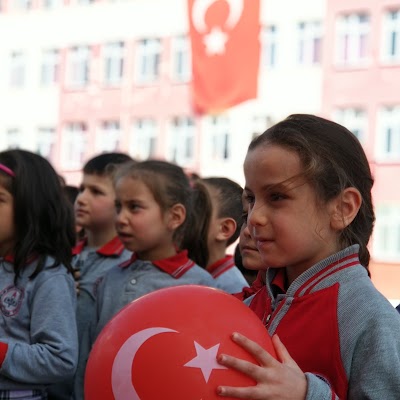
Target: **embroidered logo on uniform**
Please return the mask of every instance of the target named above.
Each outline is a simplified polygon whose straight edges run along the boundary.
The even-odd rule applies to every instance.
[[[21,306],[24,295],[24,290],[14,286],[9,286],[0,292],[0,307],[2,312],[5,316],[9,317],[13,316],[17,314]]]

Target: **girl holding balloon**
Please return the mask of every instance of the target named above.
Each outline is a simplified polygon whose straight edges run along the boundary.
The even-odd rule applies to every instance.
[[[267,130],[250,144],[244,164],[246,182],[244,193],[248,208],[247,225],[263,261],[265,285],[246,301],[264,323],[271,336],[278,359],[274,358],[254,342],[237,333],[233,334],[232,339],[255,358],[257,365],[225,354],[218,355],[218,363],[243,373],[256,381],[252,387],[237,387],[219,386],[217,392],[220,396],[241,399],[316,399],[397,399],[400,392],[400,315],[374,286],[369,277],[368,266],[370,258],[367,246],[372,232],[375,219],[371,195],[373,180],[366,156],[356,137],[343,126],[319,117],[299,114],[291,116]]]

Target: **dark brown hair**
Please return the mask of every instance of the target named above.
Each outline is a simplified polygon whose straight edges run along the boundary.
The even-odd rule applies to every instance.
[[[166,211],[176,204],[182,204],[186,210],[186,217],[185,221],[174,233],[174,240],[176,245],[180,247],[183,235],[190,219],[192,202],[191,193],[191,189],[188,178],[181,167],[166,161],[156,160],[146,160],[148,161],[123,163],[115,173],[114,182],[123,177],[130,177],[142,181],[149,189],[163,212]]]
[[[63,265],[72,273],[71,259],[72,255],[72,248],[75,243],[75,229],[72,209],[65,196],[61,182],[53,167],[45,158],[25,150],[7,150],[0,153],[0,162],[12,170],[16,176],[12,177],[0,172],[0,182],[9,193],[13,196],[14,204],[15,246],[13,250],[15,278],[16,281],[20,273],[27,264],[29,258],[35,253],[38,257],[37,267],[31,277],[35,277],[45,266],[47,257],[51,256],[54,260],[53,266]]]
[[[362,202],[359,212],[352,222],[340,233],[339,242],[342,248],[355,244],[360,244],[359,256],[361,264],[368,269],[370,256],[367,245],[372,233],[375,219],[371,191],[374,182],[366,155],[360,143],[353,133],[344,127],[334,122],[317,116],[304,114],[294,114],[273,126],[251,142],[248,149],[250,151],[262,145],[271,144],[281,146],[298,154],[304,168],[304,176],[312,184],[316,191],[319,200],[326,202],[338,196],[345,188],[354,187],[359,191],[362,197]]]

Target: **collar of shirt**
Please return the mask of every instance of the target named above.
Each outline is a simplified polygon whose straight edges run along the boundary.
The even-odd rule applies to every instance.
[[[160,260],[151,261],[151,263],[157,267],[161,270],[167,273],[176,279],[180,277],[195,265],[194,261],[188,258],[187,250],[183,250],[170,257]],[[133,252],[131,259],[119,265],[119,267],[123,268],[127,267],[132,264],[137,260],[138,260],[137,255]]]
[[[118,236],[115,236],[113,239],[96,250],[96,253],[105,257],[118,256],[124,251],[124,247]],[[72,252],[73,255],[77,255],[81,253],[87,244],[87,238],[83,238],[85,239],[80,240],[73,249]]]
[[[285,268],[278,268],[275,275],[271,282],[271,287],[274,288],[277,293],[282,293],[282,294],[286,293],[286,289],[285,287],[286,281],[286,277]]]
[[[35,254],[31,254],[26,260],[25,266],[30,264],[38,258],[39,256],[38,254],[34,253]],[[9,254],[2,258],[3,260],[12,264],[14,264],[14,259],[15,259],[13,255]],[[1,257],[0,259],[1,261]]]
[[[215,278],[216,278],[225,272],[235,266],[233,255],[226,255],[225,257],[215,262],[207,267],[207,271]]]

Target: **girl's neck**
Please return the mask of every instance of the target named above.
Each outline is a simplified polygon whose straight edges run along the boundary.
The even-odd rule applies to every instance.
[[[115,228],[113,228],[105,231],[95,232],[91,231],[90,233],[88,230],[86,234],[87,238],[87,246],[89,247],[98,248],[103,246],[112,240],[116,235],[116,233]]]
[[[155,248],[147,251],[140,252],[136,252],[137,258],[144,261],[156,261],[166,259],[173,256],[177,254],[179,250],[177,250],[176,246],[173,244],[169,245],[171,246]]]

